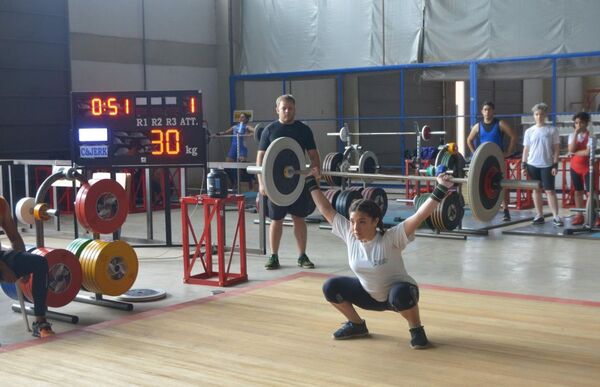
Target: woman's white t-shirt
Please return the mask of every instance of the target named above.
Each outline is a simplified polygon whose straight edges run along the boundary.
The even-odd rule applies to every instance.
[[[417,285],[416,281],[407,273],[401,253],[408,243],[414,240],[414,236],[408,237],[405,232],[403,222],[387,230],[383,235],[377,233],[374,239],[364,243],[357,239],[352,232],[351,222],[340,214],[336,214],[332,223],[332,233],[346,242],[350,267],[357,277],[365,290],[376,300],[382,302],[387,301],[390,288],[394,284],[400,282],[407,282]]]
[[[552,126],[545,126],[539,127],[535,125],[525,131],[523,145],[529,147],[528,155],[526,160],[527,164],[539,168],[544,168],[552,166],[554,162],[553,160],[554,146],[556,144],[560,144],[560,140],[558,130]]]

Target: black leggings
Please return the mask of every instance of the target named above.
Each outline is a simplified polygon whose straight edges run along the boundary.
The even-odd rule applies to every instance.
[[[46,302],[48,285],[48,265],[46,259],[41,256],[25,252],[17,252],[12,251],[8,252],[0,253],[0,260],[4,261],[10,269],[14,271],[15,275],[20,278],[28,274],[33,275],[32,284],[32,292],[34,307],[34,312],[35,316],[45,316],[47,308]]]
[[[417,286],[411,283],[405,282],[399,282],[394,284],[391,288],[388,295],[388,300],[383,302],[375,300],[362,286],[357,278],[351,277],[334,277],[327,280],[323,286],[323,293],[328,302],[339,304],[346,301],[363,309],[368,310],[381,311],[392,310],[397,312],[409,309],[417,305],[419,298],[419,291]]]

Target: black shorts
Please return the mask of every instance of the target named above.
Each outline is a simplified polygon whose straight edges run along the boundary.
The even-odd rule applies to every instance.
[[[555,176],[553,176],[551,172],[553,167],[545,167],[539,168],[531,165],[527,165],[527,173],[530,179],[534,180],[538,180],[542,182],[542,187],[544,190],[555,191]]]
[[[585,183],[585,190],[589,192],[590,184],[590,177],[589,173],[581,174],[577,173],[572,168],[570,171],[572,184],[575,191],[584,191],[584,181]],[[598,186],[594,186],[595,190],[597,190]]]
[[[305,186],[299,198],[291,205],[286,207],[282,207],[275,204],[268,200],[267,206],[268,210],[268,217],[272,220],[282,220],[288,213],[294,216],[300,217],[304,218],[312,213],[315,207],[312,197]]]
[[[410,309],[418,304],[419,296],[419,291],[418,286],[408,282],[397,282],[391,286],[387,301],[379,301],[374,299],[362,286],[358,278],[341,276],[329,278],[323,285],[323,293],[327,301],[338,304],[345,301],[366,310],[379,311],[385,311],[390,310],[398,312],[404,310]]]

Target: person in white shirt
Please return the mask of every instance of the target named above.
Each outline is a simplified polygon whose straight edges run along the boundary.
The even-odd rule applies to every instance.
[[[548,106],[544,103],[538,103],[532,109],[536,124],[525,131],[524,136],[522,159],[521,167],[523,175],[542,182],[542,187],[545,191],[550,208],[553,215],[553,222],[555,226],[563,226],[563,222],[559,215],[558,203],[555,191],[555,177],[558,171],[559,149],[560,142],[558,130],[553,126],[547,125],[545,121],[547,116]],[[539,225],[544,224],[542,193],[538,188],[533,191],[533,198],[536,214],[532,222],[535,225]]]
[[[429,342],[421,322],[418,305],[419,291],[417,283],[406,271],[401,252],[414,238],[415,231],[426,218],[430,216],[453,184],[450,180],[451,176],[445,173],[437,176],[437,185],[431,195],[415,213],[402,222],[386,231],[383,225],[381,211],[375,202],[363,199],[355,201],[350,207],[348,219],[336,212],[319,188],[314,176],[318,176],[318,171],[313,169],[313,176],[307,176],[306,185],[319,211],[333,227],[332,232],[346,243],[350,267],[356,277],[332,277],[323,284],[324,297],[349,320],[333,334],[334,339],[345,339],[368,336],[369,332],[365,322],[356,311],[355,306],[368,310],[398,312],[407,320],[411,337],[410,345],[414,349],[428,348]]]

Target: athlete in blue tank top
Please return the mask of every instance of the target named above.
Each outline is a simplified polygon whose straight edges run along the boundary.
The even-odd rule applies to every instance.
[[[496,118],[494,118],[491,123],[485,123],[483,120],[479,122],[479,136],[478,145],[487,142],[491,142],[496,143],[503,150],[503,134],[499,126],[499,120]]]
[[[477,145],[487,142],[492,142],[497,144],[503,151],[505,158],[509,157],[515,150],[517,142],[517,137],[514,131],[504,120],[500,120],[494,117],[495,105],[491,102],[487,101],[483,103],[481,113],[483,119],[472,127],[469,135],[467,139],[467,144],[471,152],[474,153]],[[504,197],[504,212],[503,221],[511,221],[510,214],[508,210],[509,195],[509,191],[506,191]],[[504,136],[508,136],[509,144],[505,150],[503,144]]]
[[[247,161],[247,156],[248,150],[244,142],[244,137],[254,132],[254,127],[248,125],[249,117],[242,112],[239,117],[239,123],[222,132],[217,133],[217,135],[222,135],[231,134],[233,135],[230,147],[225,161],[232,162],[234,161],[243,162]],[[239,147],[238,144],[238,137],[239,139]]]

